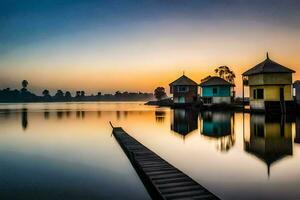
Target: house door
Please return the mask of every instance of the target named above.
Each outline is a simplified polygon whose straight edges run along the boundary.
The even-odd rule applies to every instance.
[[[280,88],[280,101],[284,101],[284,88]]]

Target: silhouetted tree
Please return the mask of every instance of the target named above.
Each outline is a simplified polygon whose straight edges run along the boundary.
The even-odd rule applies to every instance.
[[[215,69],[215,73],[219,75],[218,76],[224,79],[233,84],[234,84],[235,74],[229,67],[225,66],[221,66]]]
[[[69,100],[72,98],[71,93],[68,91],[66,91],[65,96],[66,99]]]
[[[29,84],[27,80],[23,80],[22,83],[22,87],[26,89],[28,85]]]
[[[122,95],[123,94],[119,91],[116,91],[115,93],[115,97],[121,97]]]
[[[51,101],[70,101],[75,100],[80,101],[84,101],[91,100],[89,101],[100,100],[108,101],[112,100],[115,101],[122,100],[126,100],[130,101],[135,100],[149,100],[153,98],[153,93],[131,92],[126,92],[128,91],[123,92],[117,91],[115,95],[109,94],[103,94],[99,91],[97,95],[92,94],[86,97],[84,91],[77,91],[74,99],[69,91],[64,94],[63,90],[58,90],[52,98],[48,89],[44,89],[42,93],[43,97],[37,96],[26,89],[28,85],[28,81],[24,80],[22,83],[22,87],[21,91],[16,89],[12,90],[10,88],[0,89],[0,102],[28,102]]]
[[[57,93],[55,94],[55,98],[59,100],[63,99],[64,95],[63,91],[61,90],[57,90]]]
[[[164,88],[162,87],[157,87],[154,91],[154,95],[157,100],[161,100],[162,98],[166,97],[166,93]]]
[[[10,88],[5,88],[7,89],[0,90],[0,100],[1,102],[10,101],[14,101],[19,97],[18,94],[19,96],[18,92],[16,95],[15,92],[10,90]]]
[[[29,84],[27,80],[23,80],[21,84],[22,84],[22,88],[21,91],[23,96],[28,94],[25,93],[27,92],[27,88],[28,84]]]
[[[232,84],[234,84],[235,81],[234,80],[236,76],[235,75],[235,74],[229,67],[225,66],[221,66],[215,69],[215,73],[219,75],[219,77],[223,78],[224,79]],[[234,87],[233,88],[232,94],[233,98],[235,98],[235,94]]]
[[[49,90],[45,89],[42,93],[44,97],[44,101],[45,100],[49,101],[51,98]]]
[[[80,97],[80,93],[82,93],[80,91],[76,91],[76,98]]]
[[[125,98],[130,98],[131,94],[130,96],[130,93],[127,91],[124,92],[120,95]]]
[[[19,101],[29,102],[37,100],[36,99],[36,95],[28,91],[27,92],[27,87],[29,83],[28,82],[27,80],[23,80],[22,83],[22,85],[23,89],[22,87],[20,95],[20,99]]]
[[[45,89],[42,93],[44,97],[46,97],[50,96],[50,94],[49,90]]]

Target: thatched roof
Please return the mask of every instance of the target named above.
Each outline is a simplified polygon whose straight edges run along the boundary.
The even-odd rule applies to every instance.
[[[267,58],[262,62],[252,68],[248,70],[241,75],[246,76],[252,75],[266,73],[295,73],[295,71],[279,64],[275,62],[270,59],[269,58],[268,54],[267,53]]]
[[[182,75],[182,76],[168,85],[173,86],[197,86],[197,83],[186,76],[184,75]]]
[[[221,78],[216,76],[211,76],[213,77],[210,77],[201,82],[200,85],[201,87],[206,86],[233,86],[235,85]]]

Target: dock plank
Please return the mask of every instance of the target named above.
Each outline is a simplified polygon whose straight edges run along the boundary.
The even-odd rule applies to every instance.
[[[113,127],[113,134],[116,139],[132,164],[144,184],[150,195],[154,199],[160,199],[164,200],[175,199],[197,199],[201,200],[208,199],[215,200],[219,199],[218,197],[206,189],[198,183],[178,169],[170,164],[152,151],[139,142],[127,133],[120,127]]]

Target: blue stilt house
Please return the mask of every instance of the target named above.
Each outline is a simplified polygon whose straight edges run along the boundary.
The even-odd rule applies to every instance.
[[[201,98],[204,105],[208,105],[221,104],[225,103],[226,104],[230,104],[232,99],[233,89],[235,85],[219,77],[215,76],[209,76],[209,77],[201,81],[200,85],[201,89]]]

